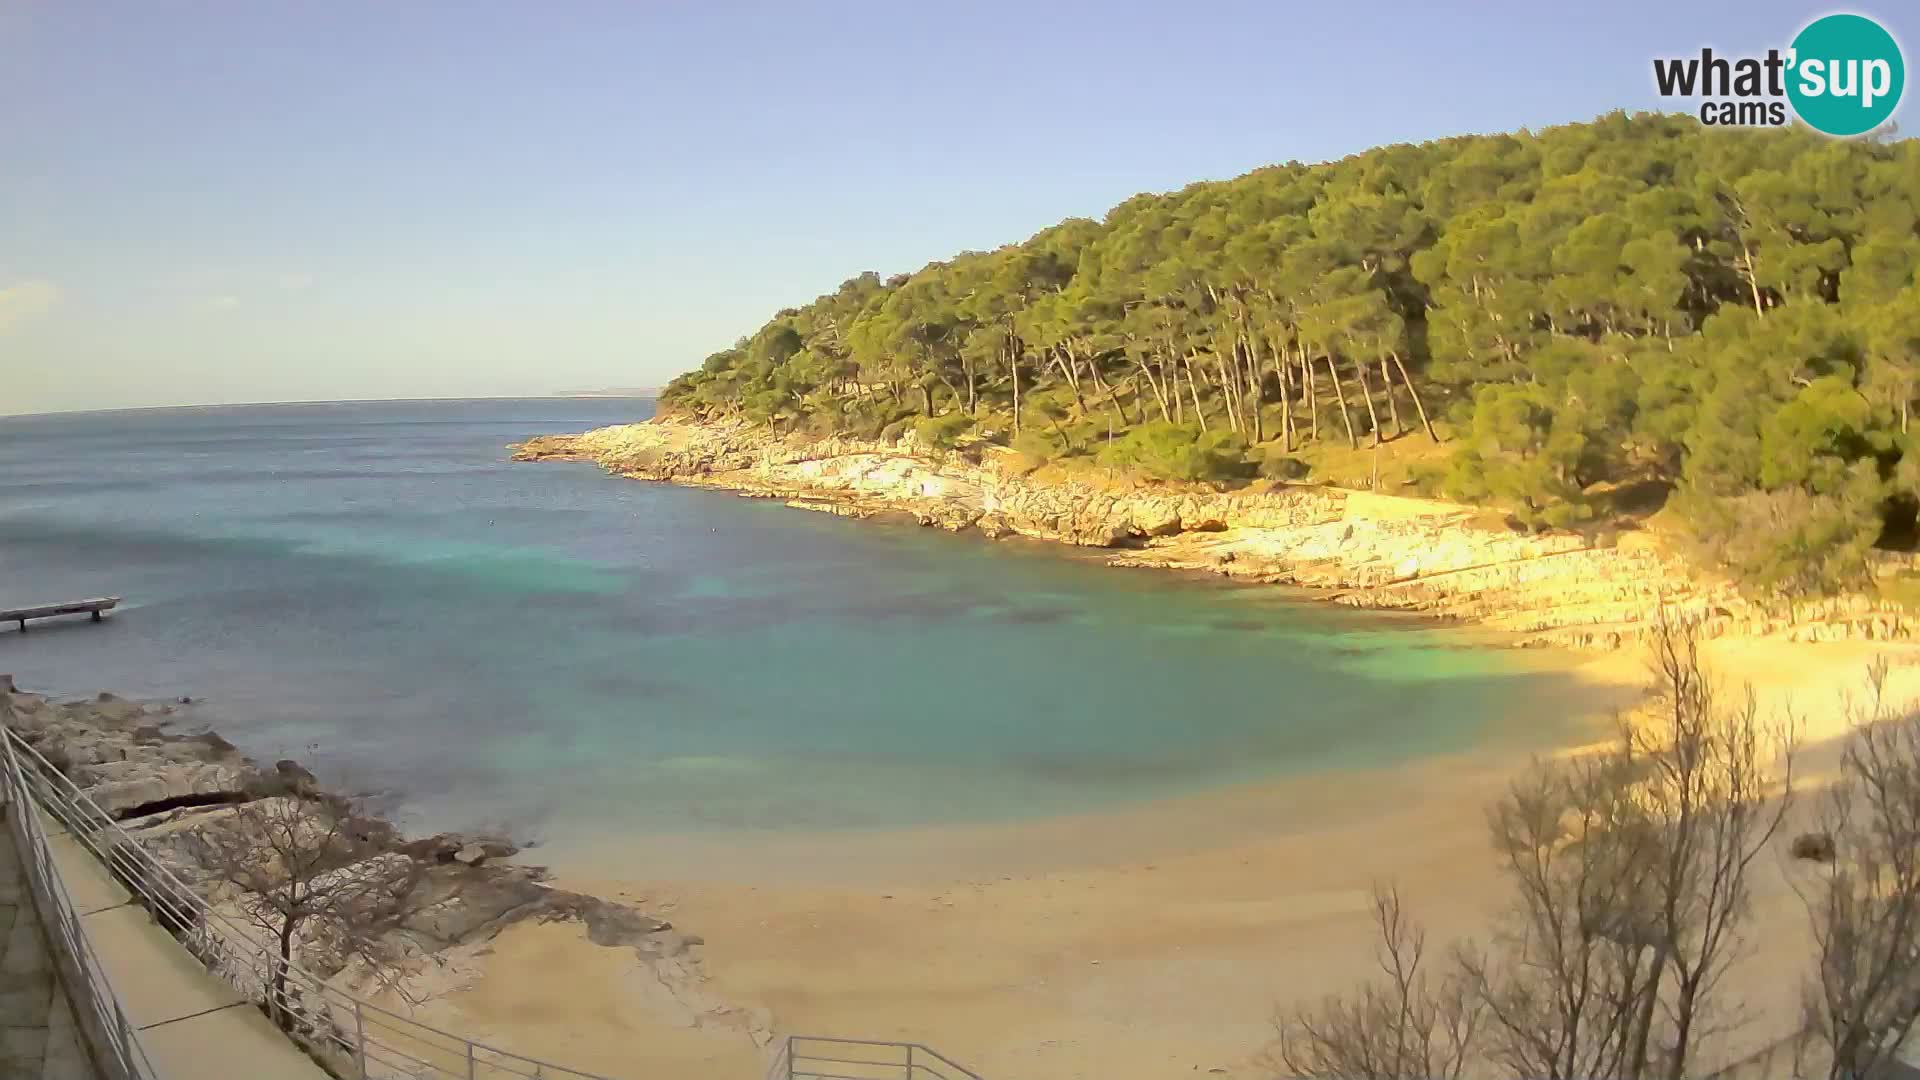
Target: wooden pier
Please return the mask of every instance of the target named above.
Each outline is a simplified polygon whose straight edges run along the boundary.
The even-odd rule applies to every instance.
[[[90,613],[92,621],[101,621],[103,613],[117,606],[122,600],[118,597],[103,597],[77,601],[8,609],[0,609],[0,623],[11,621],[18,623],[20,632],[26,632],[29,620]]]

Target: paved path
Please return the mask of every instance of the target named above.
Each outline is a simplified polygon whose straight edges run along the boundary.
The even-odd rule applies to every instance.
[[[159,1076],[167,1080],[217,1076],[245,1077],[249,1080],[329,1080],[326,1073],[269,1022],[260,1009],[220,979],[207,972],[183,946],[155,922],[86,848],[46,818],[50,847],[84,930],[118,992]]]
[[[0,1076],[30,1080],[97,1080],[97,1075],[82,1048],[65,993],[56,976],[9,830],[0,826]]]
[[[86,935],[117,991],[159,1078],[167,1080],[221,1076],[265,1080],[329,1080],[325,1073],[267,1020],[258,1008],[204,968],[147,914],[87,849],[42,815],[56,867]],[[0,1077],[15,1080],[99,1080],[80,1044],[66,996],[61,989],[8,829],[0,827],[0,1034]]]

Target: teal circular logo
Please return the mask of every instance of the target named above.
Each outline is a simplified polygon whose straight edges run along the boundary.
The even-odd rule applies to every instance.
[[[1899,46],[1890,33],[1872,19],[1852,14],[1834,14],[1817,19],[1801,30],[1792,43],[1793,50],[1787,92],[1796,113],[1805,123],[1826,134],[1843,137],[1863,134],[1883,125],[1898,105],[1904,86],[1904,61]]]

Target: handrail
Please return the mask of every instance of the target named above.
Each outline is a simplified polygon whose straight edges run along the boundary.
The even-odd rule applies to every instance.
[[[92,1049],[95,1065],[113,1080],[160,1080],[119,995],[92,945],[56,867],[48,839],[14,751],[15,738],[9,730],[0,745],[0,802],[32,895],[32,901],[57,964],[62,965],[61,979],[69,1002],[75,1006],[76,1021]]]
[[[207,969],[263,1008],[273,996],[273,974],[281,965],[275,945],[218,911],[11,728],[0,725],[7,796],[22,811],[8,815],[20,840],[23,821],[32,823],[21,848],[35,850],[34,870],[50,881],[63,903],[61,933],[74,935],[106,998],[94,1001],[104,1032],[120,1037],[112,1052],[124,1065],[112,1080],[164,1080],[154,1070],[68,903],[35,809],[46,814],[111,872]],[[607,1080],[611,1078],[520,1055],[428,1025],[343,990],[293,962],[285,966],[285,988],[276,1000],[286,1034],[339,1076],[360,1080]],[[767,1080],[979,1080],[983,1078],[922,1044],[790,1035],[782,1039]]]
[[[84,791],[9,728],[4,731],[8,783],[20,791],[24,807],[38,806],[102,863],[206,968],[263,1007],[273,995],[273,974],[280,966],[277,950],[254,932],[218,912],[87,796]],[[605,1080],[611,1078],[531,1058],[428,1025],[341,989],[295,963],[287,965],[285,987],[276,1000],[286,1033],[339,1075],[368,1080]],[[150,1068],[129,1074],[139,1080],[158,1079]]]
[[[786,1036],[766,1080],[983,1080],[977,1074],[924,1045],[917,1043],[799,1035]]]

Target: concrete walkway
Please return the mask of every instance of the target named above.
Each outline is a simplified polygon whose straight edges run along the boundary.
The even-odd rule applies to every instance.
[[[216,1076],[248,1077],[252,1080],[330,1080],[326,1073],[278,1030],[255,1005],[208,971],[140,907],[89,851],[44,816],[56,865],[87,934],[162,1079]]]
[[[97,1080],[97,1075],[82,1046],[69,1004],[47,949],[10,831],[0,826],[0,1076],[28,1080]]]

